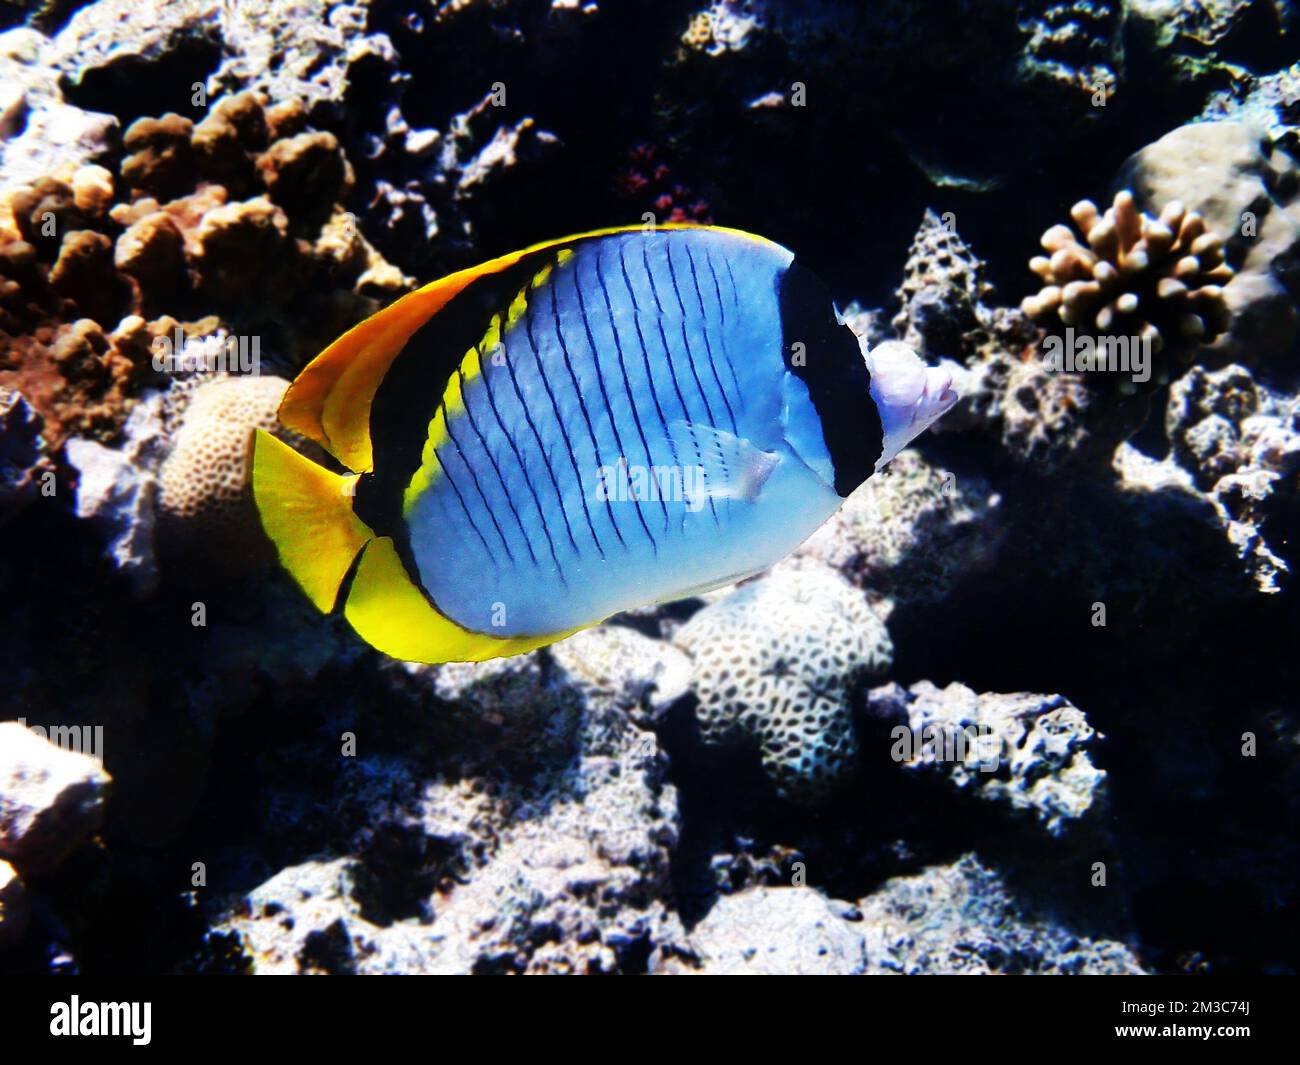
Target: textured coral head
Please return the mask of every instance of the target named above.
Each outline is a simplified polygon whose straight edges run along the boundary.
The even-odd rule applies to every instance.
[[[862,344],[864,357],[871,375],[871,394],[876,403],[884,432],[884,449],[875,469],[880,469],[953,406],[959,398],[952,386],[952,375],[947,369],[929,367],[912,348],[898,341],[887,341],[869,350]]]

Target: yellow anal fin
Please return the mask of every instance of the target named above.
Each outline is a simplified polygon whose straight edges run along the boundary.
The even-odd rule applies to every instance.
[[[440,613],[410,579],[390,537],[379,537],[367,543],[345,603],[345,616],[359,636],[376,649],[396,659],[421,663],[472,662],[520,654],[565,638],[577,629],[542,636],[496,637],[464,629]]]
[[[351,470],[366,473],[373,469],[373,452],[369,434],[370,409],[383,376],[413,334],[476,279],[509,269],[528,256],[589,239],[642,230],[641,226],[622,226],[596,230],[543,242],[449,275],[404,296],[351,329],[310,362],[288,389],[278,413],[283,425],[317,442]],[[659,230],[704,229],[732,233],[767,244],[763,238],[737,230],[688,223],[660,224]]]
[[[251,480],[254,498],[264,528],[276,548],[281,562],[317,608],[327,613],[334,608],[341,585],[359,552],[375,534],[352,510],[352,494],[357,478],[336,474],[311,461],[269,433],[257,429],[252,442]]]

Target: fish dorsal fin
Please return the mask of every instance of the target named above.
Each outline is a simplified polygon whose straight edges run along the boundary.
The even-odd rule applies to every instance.
[[[413,333],[477,279],[510,269],[528,256],[599,237],[644,230],[640,225],[600,229],[543,242],[446,276],[404,296],[352,328],[308,364],[289,387],[279,410],[280,423],[320,444],[348,468],[359,473],[373,470],[373,452],[370,437],[370,409],[382,379]],[[659,224],[658,230],[705,229],[736,234],[767,244],[766,239],[738,230],[688,223]]]

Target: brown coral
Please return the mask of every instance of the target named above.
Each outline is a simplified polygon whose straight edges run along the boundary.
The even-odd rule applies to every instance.
[[[178,195],[193,188],[195,178],[192,142],[193,124],[189,119],[174,113],[168,113],[159,118],[142,118],[135,121],[125,132],[123,143],[130,155],[123,162],[121,171],[124,181],[131,187],[143,190],[154,195],[169,197]]]
[[[1117,192],[1112,206],[1103,213],[1089,200],[1080,201],[1070,211],[1086,242],[1082,244],[1070,226],[1056,225],[1044,232],[1041,245],[1050,255],[1033,257],[1029,267],[1045,284],[1039,292],[1021,302],[1022,311],[1040,321],[1100,334],[1148,337],[1154,351],[1211,341],[1229,327],[1231,317],[1223,298],[1222,287],[1234,274],[1224,260],[1222,238],[1207,230],[1204,218],[1175,201],[1166,205],[1157,220],[1138,210],[1131,191]]]
[[[412,284],[371,247],[339,202],[352,184],[351,167],[333,135],[305,130],[306,115],[299,104],[268,107],[260,93],[245,92],[218,99],[198,125],[177,114],[137,120],[124,135],[128,155],[116,172],[97,165],[63,169],[0,198],[0,383],[20,389],[45,419],[47,448],[55,455],[69,435],[90,435],[102,442],[112,441],[141,387],[156,380],[150,343],[180,328],[187,338],[208,339],[220,333],[257,338],[287,372],[375,308],[374,298],[390,298]]]

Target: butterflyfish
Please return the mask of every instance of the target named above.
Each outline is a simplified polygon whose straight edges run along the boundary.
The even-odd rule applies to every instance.
[[[306,366],[289,387],[278,414],[284,427],[320,445],[338,465],[328,469],[265,431],[255,433],[250,468],[255,505],[283,566],[320,611],[340,611],[362,639],[390,657],[419,662],[477,661],[527,652],[628,609],[683,598],[759,573],[787,555],[838,510],[844,499],[957,402],[950,375],[896,341],[868,348],[843,321],[827,288],[782,245],[745,232],[710,225],[605,229],[540,244],[452,274],[409,293],[351,329]]]

